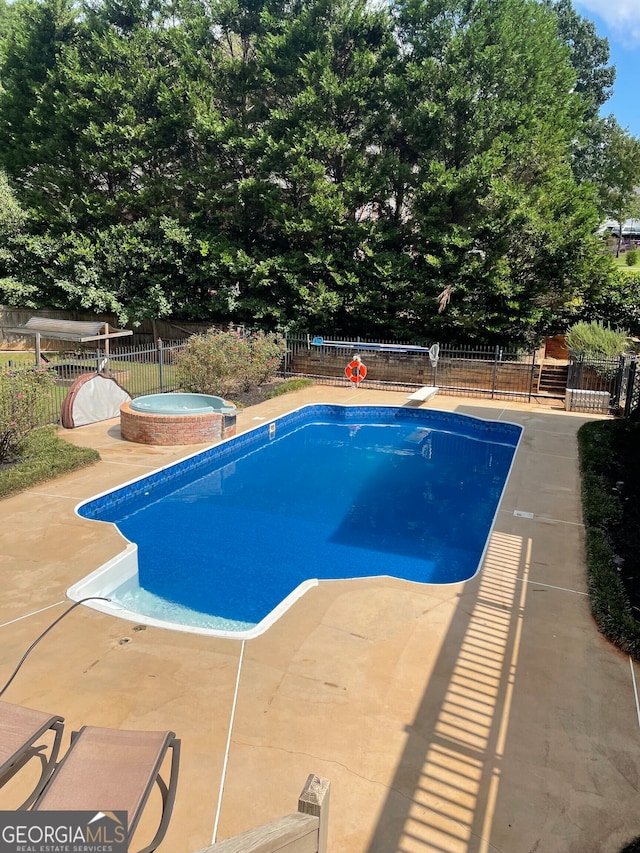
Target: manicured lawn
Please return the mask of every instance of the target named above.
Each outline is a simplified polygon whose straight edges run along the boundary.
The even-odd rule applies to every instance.
[[[612,257],[614,264],[618,269],[632,273],[636,272],[640,272],[640,261],[636,262],[636,264],[632,266],[628,266],[625,258],[627,253],[622,253],[617,259],[615,255]]]
[[[35,364],[34,354],[29,352],[6,352],[0,352],[0,368],[11,367],[33,367]]]
[[[100,459],[98,452],[92,449],[77,447],[56,436],[57,426],[47,426],[34,430],[25,440],[19,461],[13,464],[0,464],[0,498],[25,490],[33,486],[94,463]]]

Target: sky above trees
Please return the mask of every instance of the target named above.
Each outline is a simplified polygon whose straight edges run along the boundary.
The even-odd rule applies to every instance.
[[[638,110],[638,80],[640,76],[640,0],[575,0],[574,6],[577,11],[594,22],[599,36],[608,38],[611,52],[611,61],[616,67],[617,72],[613,95],[602,108],[602,115],[613,113],[622,127],[627,127],[634,136],[640,137],[640,110]]]

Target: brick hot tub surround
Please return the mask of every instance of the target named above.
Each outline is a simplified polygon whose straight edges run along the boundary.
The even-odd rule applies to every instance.
[[[152,445],[186,445],[218,441],[236,435],[236,413],[220,413],[212,411],[203,413],[159,414],[136,411],[131,408],[131,402],[126,402],[120,406],[121,434],[124,439],[134,442]]]

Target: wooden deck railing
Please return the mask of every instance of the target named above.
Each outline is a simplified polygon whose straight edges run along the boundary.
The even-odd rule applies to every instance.
[[[327,840],[330,782],[312,774],[308,778],[298,800],[298,811],[275,820],[197,851],[194,853],[327,853]]]

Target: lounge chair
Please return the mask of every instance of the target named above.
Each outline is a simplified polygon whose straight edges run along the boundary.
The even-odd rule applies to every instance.
[[[162,793],[163,808],[159,827],[151,843],[138,853],[150,853],[157,848],[167,831],[175,798],[179,765],[180,743],[173,732],[130,731],[86,726],[71,736],[71,745],[32,809],[41,810],[127,811],[129,844],[155,782]],[[160,774],[163,762],[170,749],[172,754],[169,784],[165,783]]]
[[[37,757],[42,764],[40,778],[35,788],[19,809],[26,809],[36,800],[53,772],[59,751],[63,730],[63,717],[0,701],[0,788],[5,784],[33,757]],[[47,745],[46,741],[39,743],[50,730],[55,734],[48,758],[45,752]]]

